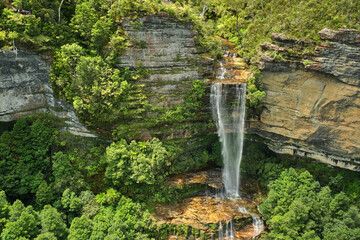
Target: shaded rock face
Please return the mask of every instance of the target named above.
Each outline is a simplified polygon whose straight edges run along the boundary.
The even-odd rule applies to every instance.
[[[123,26],[128,38],[130,45],[126,51],[120,58],[120,67],[129,67],[134,68],[142,66],[150,72],[149,77],[140,81],[145,85],[145,90],[152,104],[162,106],[169,106],[182,103],[184,94],[191,88],[191,84],[193,80],[200,79],[213,74],[213,59],[202,57],[195,44],[197,32],[193,30],[193,24],[191,23],[177,20],[170,17],[166,13],[162,14],[140,17],[135,23],[128,19],[124,19]]]
[[[329,40],[330,42],[329,46],[323,47],[317,50],[319,51],[318,56],[311,59],[315,62],[307,67],[309,68],[318,71],[330,74],[337,77],[341,81],[347,84],[358,86],[360,86],[360,32],[351,29],[347,30],[338,30],[338,31],[327,29],[325,29],[319,32],[320,36],[325,40]]]
[[[356,42],[356,34],[352,31],[344,31],[340,33],[336,31],[322,30],[328,34],[322,33],[322,37],[332,42],[318,49],[316,55],[311,58],[312,64],[305,66],[295,60],[277,63],[271,60],[264,64],[262,83],[267,95],[265,99],[265,109],[261,115],[261,120],[251,122],[249,132],[255,132],[264,137],[273,140],[269,145],[275,152],[307,156],[329,164],[355,170],[360,171],[360,44]]]
[[[49,77],[49,69],[45,61],[38,56],[21,50],[16,51],[18,52],[8,51],[0,52],[0,122],[7,122],[12,121],[24,116],[39,113],[50,113],[64,120],[67,125],[63,130],[71,132],[72,134],[89,137],[96,137],[81,125],[76,115],[72,106],[58,99],[54,98],[52,90],[48,81]]]
[[[271,36],[275,44],[267,43],[261,44],[261,47],[265,50],[275,51],[287,57],[288,60],[277,62],[268,53],[264,53],[262,57],[262,62],[258,63],[260,69],[264,69],[266,71],[287,71],[292,70],[295,68],[304,68],[333,75],[339,80],[347,84],[358,86],[360,86],[360,32],[356,30],[348,29],[332,30],[328,29],[324,29],[318,33],[322,39],[329,41],[315,47],[315,43],[309,41],[306,42],[294,39],[288,38],[282,34],[277,34],[273,33]],[[291,52],[302,51],[307,47],[315,48],[315,52],[311,53],[307,52],[308,53],[303,52],[300,54],[294,56],[288,53]],[[309,62],[304,65],[303,59],[307,59]]]

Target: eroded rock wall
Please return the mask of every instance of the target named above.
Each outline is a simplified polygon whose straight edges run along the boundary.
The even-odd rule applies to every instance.
[[[148,78],[136,81],[144,86],[143,90],[151,104],[164,107],[168,107],[184,102],[184,95],[191,89],[193,80],[202,79],[213,74],[213,59],[204,56],[196,47],[197,32],[193,28],[193,23],[180,21],[170,17],[164,13],[159,14],[141,17],[135,20],[125,19],[120,27],[124,28],[128,38],[129,46],[119,59],[118,67],[127,67],[131,68],[144,67],[149,73]],[[38,113],[49,112],[64,119],[68,125],[67,129],[76,134],[85,135],[92,135],[80,123],[74,112],[73,107],[58,99],[54,98],[52,90],[48,82],[49,74],[49,66],[38,55],[23,51],[13,52],[0,52],[0,121],[6,122],[14,120],[22,116]],[[171,138],[192,136],[184,130],[180,129],[176,132],[170,131],[167,137]]]
[[[23,116],[40,113],[50,113],[64,120],[67,126],[63,129],[74,134],[89,137],[96,137],[81,125],[76,115],[72,106],[59,99],[54,98],[52,90],[49,83],[49,68],[45,61],[41,59],[38,55],[20,50],[15,51],[6,51],[0,52],[0,122],[7,122],[15,120]]]
[[[156,15],[144,16],[135,21],[126,18],[123,23],[123,27],[127,35],[130,45],[121,57],[119,66],[135,68],[141,66],[149,71],[149,77],[139,82],[145,84],[145,90],[152,104],[162,106],[169,106],[183,102],[183,97],[191,87],[192,80],[202,79],[213,74],[213,60],[207,57],[202,56],[196,46],[196,41],[197,33],[193,28],[193,24],[189,22],[180,21],[170,17],[165,13],[161,13]]]
[[[329,45],[318,50],[317,55],[311,58],[312,65],[304,66],[301,62],[291,61],[278,63],[273,61],[265,62],[261,80],[267,95],[265,99],[265,109],[262,113],[259,122],[254,119],[250,123],[250,131],[272,140],[269,144],[270,148],[277,152],[311,157],[329,164],[360,171],[360,44],[354,41],[346,40],[346,34],[342,33],[342,38],[330,37],[325,38],[331,41]],[[346,31],[350,38],[354,35],[353,31]],[[339,33],[332,35],[339,37]]]

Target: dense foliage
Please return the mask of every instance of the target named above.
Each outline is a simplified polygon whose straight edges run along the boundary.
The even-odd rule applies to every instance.
[[[316,44],[320,40],[317,32],[323,28],[360,28],[360,2],[343,0],[328,1],[312,0],[264,0],[256,1],[234,0],[177,0],[173,1],[149,0],[64,0],[49,1],[45,0],[1,0],[0,5],[0,48],[16,51],[19,46],[50,56],[53,61],[50,74],[50,80],[56,95],[72,104],[83,122],[106,136],[107,140],[82,138],[58,131],[62,126],[58,119],[45,115],[38,115],[19,119],[12,127],[6,126],[0,137],[0,229],[1,239],[165,239],[170,232],[206,238],[197,230],[182,226],[165,226],[157,224],[150,216],[155,204],[179,201],[188,195],[207,190],[206,186],[196,184],[172,187],[164,186],[163,181],[169,174],[186,172],[221,165],[220,148],[217,136],[207,133],[215,127],[204,112],[205,86],[204,81],[194,80],[182,103],[165,108],[149,104],[139,80],[150,74],[139,65],[136,69],[117,67],[119,57],[130,44],[123,30],[122,21],[126,17],[131,19],[136,28],[136,18],[144,15],[165,12],[178,19],[192,22],[198,34],[196,41],[199,52],[216,59],[222,56],[220,41],[214,35],[225,37],[236,44],[240,55],[249,63],[257,61],[260,54],[260,42],[269,41],[271,32],[279,32],[301,40],[312,40]],[[310,161],[275,155],[256,140],[245,147],[242,176],[259,182],[267,196],[260,208],[270,230],[264,239],[360,239],[360,180],[357,173],[331,168]],[[247,80],[250,114],[260,114],[265,93],[261,91],[260,72],[254,68],[254,77]],[[12,8],[31,11],[28,15],[15,12]],[[176,134],[193,136],[186,139],[176,139]]]
[[[75,110],[85,119],[90,123],[94,125],[111,123],[120,119],[129,119],[135,117],[143,111],[142,104],[142,96],[139,92],[139,87],[131,83],[144,73],[140,70],[132,73],[129,68],[123,69],[114,69],[99,56],[85,56],[85,49],[76,44],[66,45],[62,46],[59,52],[56,53],[55,58],[52,68],[50,79],[54,84],[56,91],[60,96],[64,96],[69,102],[73,103]]]
[[[1,239],[157,239],[165,239],[169,232],[175,231],[176,227],[165,225],[157,225],[150,216],[154,204],[178,201],[192,193],[207,190],[205,185],[197,185],[172,187],[163,185],[164,178],[171,172],[183,172],[191,169],[187,166],[174,164],[182,153],[179,148],[175,150],[176,143],[168,142],[164,144],[157,138],[144,142],[136,141],[127,142],[125,138],[110,144],[106,141],[86,139],[57,131],[62,125],[60,120],[48,115],[35,115],[19,119],[10,131],[4,131],[0,137],[0,168],[2,176],[0,180],[0,225]],[[186,160],[191,160],[199,168],[207,164],[196,156],[201,152],[205,154],[206,150],[200,145],[189,151]],[[218,139],[203,140],[206,146]],[[207,158],[213,159],[212,150],[208,149]],[[171,170],[173,164],[176,170]],[[196,230],[194,234],[201,234]]]
[[[124,140],[112,144],[107,148],[106,157],[107,166],[105,176],[110,181],[116,186],[129,185],[136,183],[154,184],[158,180],[165,177],[165,175],[167,168],[170,164],[168,151],[162,146],[162,142],[155,138],[150,141],[137,143],[133,141],[129,144]]]
[[[30,194],[35,194],[42,181],[48,178],[48,172],[51,167],[49,158],[50,154],[50,148],[53,140],[52,133],[54,130],[51,125],[49,120],[40,118],[31,124],[24,119],[17,121],[12,132],[6,132],[0,136],[0,172],[1,176],[0,189],[5,190],[9,196],[16,197],[25,197]]]
[[[237,44],[240,54],[253,62],[258,60],[260,50],[260,44],[266,41],[272,42],[270,38],[271,33],[282,33],[290,37],[304,41],[309,40],[319,42],[320,38],[318,32],[325,28],[330,28],[334,29],[343,28],[351,28],[360,29],[360,5],[359,1],[338,0],[333,1],[313,0],[302,0],[298,1],[290,0],[261,0],[257,1],[237,0],[222,1],[209,0],[200,2],[207,9],[206,13],[212,17],[216,16],[217,22],[216,28],[218,34],[227,38]]]
[[[270,190],[267,198],[260,207],[263,216],[269,226],[270,232],[264,236],[264,239],[335,239],[342,240],[351,239],[355,240],[360,238],[360,213],[358,207],[350,204],[350,200],[343,192],[333,195],[329,187],[320,187],[320,183],[316,182],[308,171],[297,172],[292,168],[282,172],[279,178],[269,186]]]
[[[264,219],[268,225],[270,231],[263,236],[264,239],[358,239],[360,233],[359,210],[360,188],[359,186],[360,182],[359,173],[337,168],[330,168],[324,164],[315,162],[309,159],[283,155],[276,155],[267,149],[265,145],[259,142],[259,139],[254,136],[248,136],[256,141],[246,143],[244,157],[241,168],[244,178],[248,179],[257,179],[267,195],[263,202],[259,207]]]

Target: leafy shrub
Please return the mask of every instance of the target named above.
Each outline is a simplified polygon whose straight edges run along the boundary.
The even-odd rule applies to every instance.
[[[167,150],[163,147],[161,142],[155,138],[147,142],[140,142],[132,141],[129,145],[125,140],[121,140],[115,143],[113,143],[107,148],[106,155],[106,160],[107,166],[105,175],[109,182],[116,186],[129,185],[137,183],[153,184],[166,176],[166,170],[170,164]]]

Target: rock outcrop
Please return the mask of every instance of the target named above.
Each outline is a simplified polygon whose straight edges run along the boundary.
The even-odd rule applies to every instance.
[[[73,134],[88,137],[96,137],[86,129],[79,121],[72,106],[59,99],[54,98],[52,90],[49,83],[49,68],[45,61],[41,59],[38,55],[20,50],[16,51],[6,51],[0,52],[0,122],[7,122],[15,120],[23,116],[39,113],[50,113],[62,119],[66,125],[62,130],[71,132]]]
[[[155,205],[155,210],[152,216],[157,220],[157,224],[186,225],[199,230],[209,238],[217,237],[220,223],[224,224],[232,222],[234,224],[233,229],[237,239],[253,239],[261,233],[255,232],[253,224],[251,224],[251,214],[256,215],[260,215],[257,209],[259,202],[253,199],[252,194],[249,194],[248,189],[242,189],[243,194],[241,199],[231,199],[222,198],[211,193],[211,191],[194,193],[181,201],[169,204],[159,204]],[[219,190],[222,186],[221,173],[220,169],[215,169],[206,171],[187,173],[173,176],[164,184],[168,186],[179,186],[197,184],[203,184],[210,187],[214,187]],[[244,211],[242,209],[249,209]],[[256,193],[257,191],[251,192]],[[255,184],[250,185],[255,186]]]
[[[235,49],[236,45],[227,40],[220,38],[223,46],[224,53],[221,60],[218,61],[216,74],[215,79],[211,79],[212,82],[220,82],[224,84],[238,84],[245,83],[246,79],[251,78],[253,74],[249,67],[238,54],[238,50]]]
[[[316,48],[316,52],[308,55],[306,60],[303,60],[304,55],[299,57],[288,56],[282,61],[276,61],[268,55],[264,56],[262,66],[262,83],[267,95],[265,99],[265,109],[261,115],[261,120],[250,122],[250,131],[272,140],[269,144],[270,148],[276,152],[307,156],[329,164],[355,170],[360,171],[360,51],[359,32],[352,30],[333,30],[325,29],[319,33],[322,38],[331,41]],[[277,34],[272,36],[276,44],[264,44],[263,47],[275,51],[285,53],[294,46],[310,44],[293,41]]]
[[[200,79],[213,74],[213,60],[208,57],[203,56],[198,50],[195,44],[197,33],[193,28],[193,24],[189,22],[180,21],[170,17],[165,13],[161,13],[156,15],[144,16],[135,21],[131,21],[131,19],[125,19],[123,22],[123,27],[127,35],[130,45],[125,52],[120,58],[120,67],[126,67],[135,68],[141,66],[149,71],[149,77],[140,81],[145,85],[145,90],[152,104],[162,106],[170,106],[176,104],[182,103],[184,94],[191,88],[191,84],[193,80]]]
[[[336,31],[334,30],[325,29],[319,32],[320,36],[325,40],[329,40],[330,44],[324,46],[317,49],[318,53],[318,56],[312,58],[313,63],[306,66],[309,69],[331,74],[341,81],[349,85],[360,86],[360,32],[356,31],[357,30],[344,29]]]

